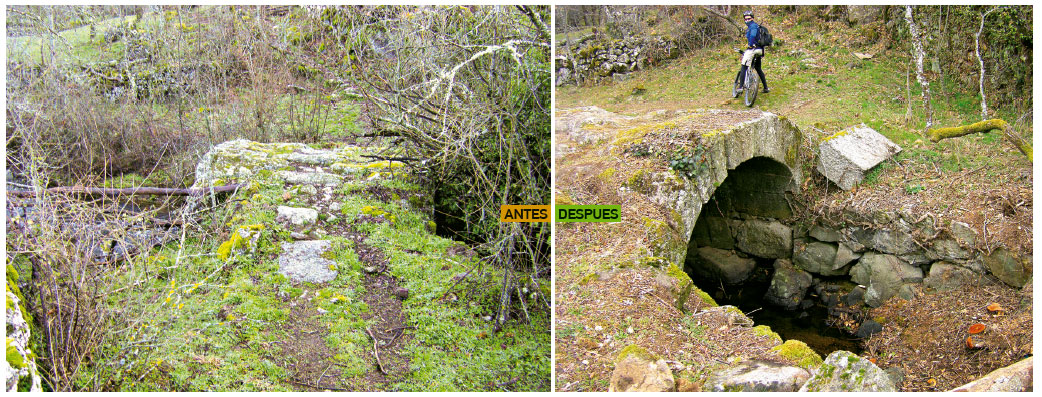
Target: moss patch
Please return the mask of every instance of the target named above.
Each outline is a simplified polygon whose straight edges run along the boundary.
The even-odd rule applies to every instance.
[[[802,341],[796,340],[787,340],[782,344],[771,349],[779,353],[778,354],[795,362],[799,366],[809,370],[821,365],[824,361],[821,357]]]
[[[653,362],[662,358],[637,345],[628,345],[621,350],[617,356],[615,362],[617,364],[621,362],[626,358],[632,355],[640,359]]]
[[[754,334],[758,336],[762,336],[771,339],[775,340],[779,343],[781,343],[783,339],[767,325],[758,325],[753,328]]]

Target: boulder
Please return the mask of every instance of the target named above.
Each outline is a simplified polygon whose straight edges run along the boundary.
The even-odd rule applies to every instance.
[[[727,284],[737,284],[746,280],[756,265],[755,260],[750,258],[744,258],[737,255],[734,251],[718,249],[711,247],[699,247],[696,252],[696,257],[689,261],[688,265],[698,274],[717,278]]]
[[[843,238],[842,234],[838,231],[834,229],[828,228],[819,225],[815,225],[810,228],[809,233],[810,236],[820,241],[827,242],[838,242]]]
[[[796,241],[794,245],[793,262],[799,267],[809,272],[825,276],[833,276],[847,274],[841,269],[847,264],[844,263],[835,269],[837,250],[837,246],[833,244],[822,242],[815,242],[807,243]]]
[[[292,280],[300,282],[321,283],[332,281],[337,275],[335,268],[336,263],[322,256],[331,248],[332,243],[328,240],[307,240],[309,241],[282,242],[283,253],[278,258],[279,272]]]
[[[938,259],[949,261],[960,261],[968,259],[971,257],[970,252],[960,246],[958,242],[952,239],[939,239],[932,242],[931,252]]]
[[[940,261],[931,265],[928,276],[924,280],[924,285],[929,288],[937,292],[943,292],[959,288],[964,285],[976,284],[979,281],[981,276],[968,269],[953,264],[949,262]]]
[[[844,267],[861,257],[862,255],[853,251],[846,243],[838,243],[836,254],[832,267],[833,271],[839,271]]]
[[[610,379],[608,392],[658,392],[675,391],[676,385],[672,372],[664,359],[658,357],[648,352],[644,349],[636,345],[630,345],[623,349],[620,353]]]
[[[847,351],[835,351],[826,358],[823,364],[814,371],[811,378],[798,390],[801,392],[893,392],[897,389],[888,374],[870,361]]]
[[[764,298],[772,304],[783,307],[788,310],[793,310],[798,308],[807,290],[811,285],[813,278],[810,274],[796,267],[789,260],[779,259],[774,262],[774,272],[770,286]]]
[[[819,146],[818,171],[844,190],[849,190],[863,179],[866,172],[881,162],[901,151],[900,147],[865,124],[862,124],[839,132],[823,140]]]
[[[747,392],[793,392],[798,390],[800,386],[810,378],[810,373],[802,368],[768,361],[756,360],[749,360],[736,366],[716,371],[709,378],[703,385],[703,390],[718,392],[732,391]]]
[[[699,313],[700,318],[707,319],[715,319],[725,322],[728,326],[747,327],[753,327],[754,321],[750,318],[740,309],[732,305],[725,305],[723,306],[716,306],[707,308]]]
[[[1028,392],[1033,391],[1033,357],[1029,357],[1009,366],[998,369],[972,382],[954,389],[950,391],[957,392]]]
[[[847,5],[847,19],[849,24],[854,25],[864,25],[873,23],[878,21],[882,18],[885,7],[877,5]]]
[[[989,255],[982,257],[985,267],[1000,280],[1009,285],[1018,288],[1023,287],[1032,276],[1032,267],[1030,259],[1024,260],[1013,254],[1008,250],[1004,248],[998,248]]]
[[[298,185],[335,185],[341,183],[341,178],[339,175],[322,172],[308,172],[290,171],[279,171],[278,175],[288,183]]]
[[[737,247],[744,252],[758,257],[774,259],[789,258],[792,253],[792,232],[791,228],[777,221],[766,221],[755,219],[751,219],[742,223],[737,230]]]
[[[896,295],[904,283],[913,283],[922,282],[923,274],[920,268],[913,266],[893,255],[868,252],[851,269],[850,273],[852,281],[868,286],[864,299],[865,303],[873,307],[879,307],[887,300]]]
[[[909,233],[903,231],[882,229],[883,230],[877,230],[873,236],[871,246],[875,250],[894,255],[909,255],[921,250],[919,246],[915,243],[915,238]]]
[[[318,211],[310,208],[299,208],[284,206],[279,206],[277,209],[277,213],[276,222],[288,222],[294,225],[303,225],[315,223],[318,217]]]
[[[866,338],[870,336],[883,330],[883,326],[879,323],[873,320],[869,319],[861,323],[855,334],[858,338]]]
[[[950,228],[951,233],[958,243],[963,246],[972,247],[975,245],[977,234],[968,224],[961,222],[952,222]]]

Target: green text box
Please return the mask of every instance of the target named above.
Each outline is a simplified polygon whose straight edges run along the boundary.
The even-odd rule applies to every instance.
[[[554,217],[556,222],[621,222],[621,205],[556,205],[554,209]]]

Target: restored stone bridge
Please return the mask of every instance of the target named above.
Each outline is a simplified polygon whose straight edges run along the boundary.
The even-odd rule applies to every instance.
[[[565,321],[577,321],[583,316],[570,313],[595,312],[608,302],[624,301],[612,310],[654,314],[663,325],[720,311],[745,318],[734,306],[717,307],[711,290],[726,284],[730,294],[755,278],[765,279],[770,287],[751,287],[747,292],[788,309],[806,309],[821,302],[861,338],[883,330],[883,326],[865,314],[895,297],[912,301],[925,292],[1004,283],[1017,288],[1029,283],[1031,271],[1031,254],[1000,248],[983,250],[975,230],[965,224],[901,210],[845,210],[835,219],[806,212],[815,205],[799,191],[808,181],[805,177],[815,144],[783,116],[752,110],[661,111],[635,115],[616,114],[594,107],[559,110],[555,116],[556,204],[621,204],[622,222],[610,224],[558,224],[555,264],[559,304]],[[790,380],[808,390],[896,390],[895,380],[867,359],[861,368],[838,368],[835,363],[854,362],[852,353],[827,347],[823,365],[815,352],[799,340],[761,342],[758,335],[771,335],[770,328],[752,327],[752,322],[728,320],[724,333],[747,343],[760,343],[809,371],[811,380]],[[675,327],[646,327],[634,344],[677,361],[677,343],[659,347],[675,336]],[[619,390],[614,377],[626,369],[617,362],[612,386]],[[664,301],[680,310],[659,311]],[[646,291],[653,291],[657,299],[640,299]],[[705,383],[701,389],[730,386]],[[700,362],[707,367],[727,367],[710,362]]]

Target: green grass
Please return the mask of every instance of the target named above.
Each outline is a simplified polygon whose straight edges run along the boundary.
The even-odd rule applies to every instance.
[[[317,294],[312,302],[326,312],[316,319],[324,327],[322,339],[334,353],[341,379],[350,384],[361,384],[369,371],[370,340],[364,331],[369,323],[362,317],[370,310],[362,299],[363,272],[353,241],[335,236],[329,257],[336,263],[338,278],[324,285],[294,284],[279,273],[276,258],[289,234],[273,223],[275,206],[283,204],[280,183],[260,182],[260,188],[223,227],[232,232],[240,225],[267,224],[255,252],[243,251],[225,263],[213,255],[221,241],[189,238],[181,255],[189,257],[176,264],[177,242],[163,246],[141,261],[149,266],[136,266],[134,273],[114,273],[115,282],[140,279],[142,271],[155,272],[143,288],[130,289],[109,297],[109,306],[134,313],[148,313],[121,335],[128,340],[149,340],[153,348],[138,348],[129,365],[118,368],[107,366],[90,367],[79,376],[84,385],[99,376],[112,377],[110,389],[128,391],[188,390],[290,391],[296,387],[287,382],[293,371],[285,366],[286,352],[279,347],[288,335],[290,304],[304,293]],[[361,197],[366,184],[389,184],[406,189],[416,186],[394,177],[395,183],[382,180],[355,182],[344,202],[343,218],[349,221],[362,214],[366,207],[377,208],[394,217],[393,223],[373,223],[360,228],[371,234],[365,243],[383,250],[389,261],[391,272],[411,294],[402,304],[414,337],[401,347],[411,365],[405,380],[393,386],[400,391],[430,391],[496,390],[496,386],[520,378],[511,388],[522,390],[549,390],[550,349],[549,316],[545,310],[532,310],[531,324],[512,321],[498,334],[484,317],[493,314],[499,298],[498,282],[502,277],[501,270],[486,268],[473,286],[479,292],[457,302],[441,301],[454,275],[473,268],[475,261],[446,254],[448,248],[459,243],[429,233],[427,216],[395,203],[386,203]],[[102,347],[103,355],[116,355],[119,344]],[[467,290],[455,290],[462,298]],[[224,219],[219,212],[214,220]]]
[[[8,62],[12,61],[32,64],[39,63],[42,57],[45,62],[49,63],[53,44],[54,58],[58,64],[77,63],[89,63],[118,58],[124,47],[124,43],[120,41],[108,44],[104,43],[104,32],[118,26],[132,23],[137,17],[132,15],[123,17],[111,18],[95,23],[95,36],[91,40],[90,33],[90,26],[86,25],[59,32],[53,41],[48,37],[35,36],[7,37],[7,52]],[[144,13],[139,25],[139,29],[154,29],[161,25],[162,17],[159,13]]]

